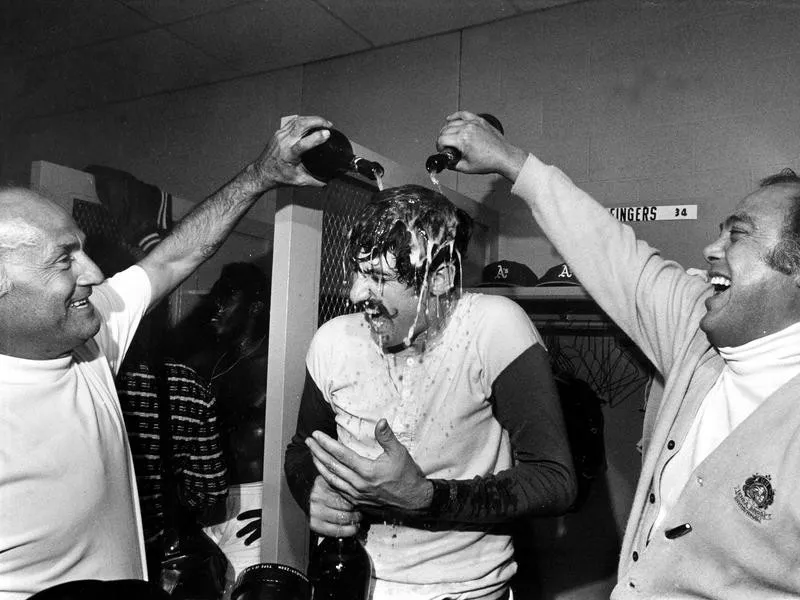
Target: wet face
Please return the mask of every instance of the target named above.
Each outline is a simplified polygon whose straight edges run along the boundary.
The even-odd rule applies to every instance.
[[[781,239],[790,196],[785,186],[775,186],[762,189],[744,199],[722,225],[719,238],[704,250],[715,294],[705,301],[707,312],[700,324],[711,342],[718,347],[737,346],[778,331],[800,320],[800,291],[796,276],[784,274],[771,267],[767,261],[769,253]]]
[[[380,258],[364,255],[364,260],[358,263],[358,269],[353,273],[350,294],[350,299],[353,304],[362,308],[366,320],[377,343],[384,349],[390,351],[406,347],[428,327],[424,306],[420,309],[419,297],[411,286],[398,281],[397,273],[394,268],[395,260],[393,255],[389,253]]]
[[[103,282],[103,274],[83,250],[84,236],[69,216],[55,204],[32,193],[16,193],[14,200],[17,204],[12,210],[3,210],[3,199],[0,199],[0,216],[3,220],[3,243],[10,248],[2,257],[3,267],[9,283],[7,291],[0,296],[0,321],[2,328],[0,339],[0,352],[16,357],[32,359],[49,359],[65,355],[94,336],[100,328],[100,317],[89,300],[93,286]]]

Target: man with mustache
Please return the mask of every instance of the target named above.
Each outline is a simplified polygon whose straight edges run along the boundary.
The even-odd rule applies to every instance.
[[[800,495],[800,412],[797,408],[800,376],[800,177],[787,169],[762,181],[759,188],[739,202],[720,227],[720,236],[703,250],[709,266],[709,281],[686,273],[678,264],[661,258],[658,251],[635,237],[633,230],[610,216],[609,211],[575,186],[564,173],[507,142],[475,114],[463,111],[449,116],[436,143],[460,149],[463,156],[455,169],[467,173],[499,173],[515,184],[511,192],[527,203],[539,225],[599,305],[643,351],[666,379],[663,398],[648,403],[645,419],[643,466],[622,548],[618,583],[611,598],[723,598],[734,600],[796,597],[800,592],[800,571],[795,567],[800,550],[798,502]]]
[[[296,433],[286,452],[285,471],[296,501],[309,513],[311,530],[321,535],[343,537],[361,535],[374,566],[374,600],[389,598],[424,599],[451,597],[493,600],[509,597],[509,581],[516,569],[508,524],[524,515],[555,515],[566,511],[575,497],[576,486],[563,420],[548,359],[539,334],[521,307],[504,297],[461,292],[461,263],[472,231],[469,218],[442,195],[423,187],[409,185],[382,191],[362,210],[349,234],[345,260],[351,277],[350,299],[362,312],[339,317],[325,323],[314,336],[306,359],[307,373]]]
[[[154,250],[137,264],[107,280],[85,251],[85,236],[59,205],[39,193],[21,188],[0,189],[0,497],[0,600],[21,600],[49,586],[77,579],[143,579],[146,575],[142,530],[130,453],[113,379],[144,313],[178,285],[217,249],[238,221],[264,192],[282,185],[321,185],[301,167],[300,154],[328,139],[325,131],[302,136],[315,127],[331,127],[331,123],[319,117],[296,117],[279,129],[261,155],[228,183],[194,208]]]

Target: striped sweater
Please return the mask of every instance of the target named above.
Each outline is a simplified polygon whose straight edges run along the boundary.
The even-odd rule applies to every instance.
[[[224,502],[227,495],[226,472],[217,425],[216,401],[208,386],[193,369],[167,359],[167,366],[170,397],[172,401],[171,414],[174,465],[183,502],[199,514],[218,502]],[[125,363],[117,379],[117,389],[132,451],[140,501],[146,542],[152,542],[163,533],[163,516],[158,401],[154,375],[145,361]]]

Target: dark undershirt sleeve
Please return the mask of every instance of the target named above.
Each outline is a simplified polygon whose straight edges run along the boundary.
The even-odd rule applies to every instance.
[[[440,524],[451,523],[487,524],[508,522],[523,516],[550,516],[564,513],[574,500],[577,487],[563,417],[547,354],[540,344],[534,344],[504,369],[492,386],[492,399],[495,417],[509,434],[515,463],[513,467],[494,475],[466,480],[450,480],[432,479],[434,491],[431,505],[422,519]]]
[[[296,432],[287,447],[285,455],[284,468],[290,490],[301,508],[308,514],[309,510],[309,497],[318,473],[312,459],[311,453],[305,443],[305,439],[310,436],[313,431],[318,430],[323,432],[334,439],[338,439],[334,412],[311,376],[306,369],[306,374],[297,421]]]

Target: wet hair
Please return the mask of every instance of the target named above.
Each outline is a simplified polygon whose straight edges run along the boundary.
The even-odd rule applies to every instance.
[[[359,264],[365,260],[365,253],[371,259],[384,257],[388,254],[395,256],[395,269],[400,282],[412,287],[418,294],[422,288],[426,274],[432,272],[444,262],[451,261],[456,267],[456,285],[460,280],[461,262],[465,256],[472,230],[472,220],[466,213],[455,206],[444,195],[419,185],[406,185],[377,192],[371,202],[362,209],[350,231],[345,251],[345,267],[348,272],[359,271]]]
[[[794,188],[790,197],[792,201],[786,212],[784,225],[781,234],[781,239],[767,255],[766,262],[772,268],[787,275],[800,274],[800,177],[793,169],[786,168],[777,173],[769,176],[760,181],[760,189],[776,186],[784,186]]]

